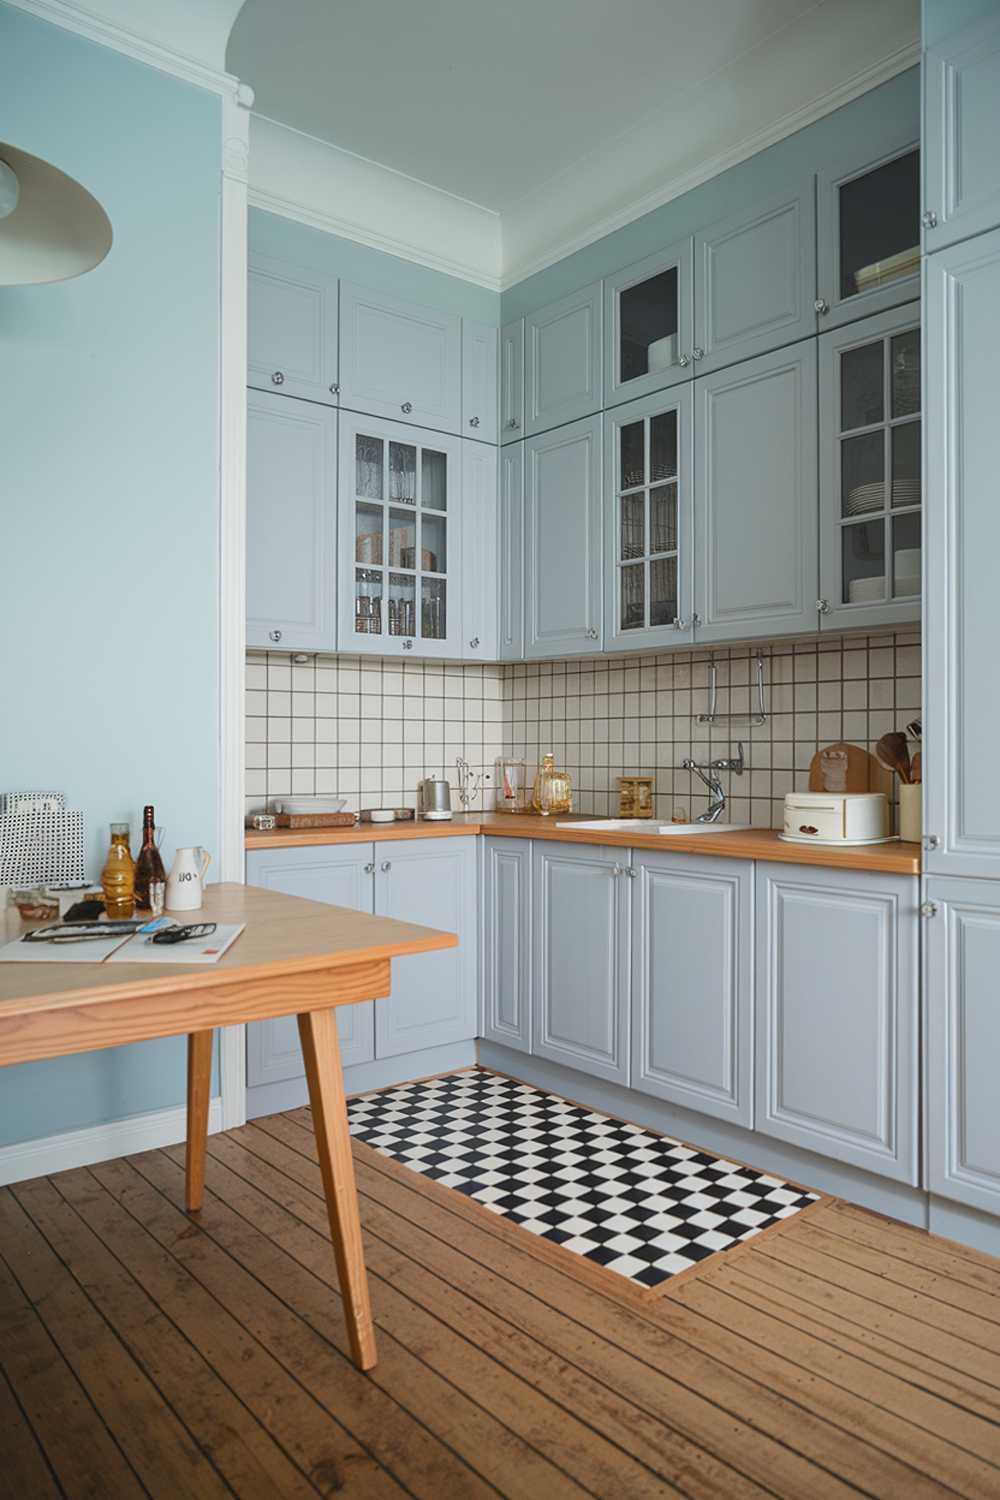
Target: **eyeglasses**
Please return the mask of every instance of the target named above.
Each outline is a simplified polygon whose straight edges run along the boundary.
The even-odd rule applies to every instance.
[[[37,928],[25,933],[21,940],[26,943],[64,943],[132,936],[144,923],[144,919],[137,921],[106,921],[76,924],[62,924]]]
[[[168,945],[203,938],[215,933],[218,924],[210,922],[167,927],[158,931],[145,940],[150,943]]]

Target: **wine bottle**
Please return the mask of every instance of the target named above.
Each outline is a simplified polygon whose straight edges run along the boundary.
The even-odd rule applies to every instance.
[[[152,805],[145,805],[143,812],[143,836],[142,845],[135,864],[134,890],[136,907],[142,910],[151,910],[153,906],[152,889],[159,885],[161,898],[166,876],[162,860],[156,843],[154,809]]]

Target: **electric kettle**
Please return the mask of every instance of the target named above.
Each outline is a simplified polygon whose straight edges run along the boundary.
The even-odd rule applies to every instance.
[[[452,816],[449,782],[442,778],[427,777],[418,783],[418,811],[421,817],[428,820],[450,820]]]

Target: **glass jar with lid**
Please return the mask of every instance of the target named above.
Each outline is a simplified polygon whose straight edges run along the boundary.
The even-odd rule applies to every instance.
[[[525,761],[510,757],[498,757],[495,762],[495,807],[496,811],[523,812],[529,808],[527,781],[527,770]]]
[[[543,815],[562,814],[571,811],[572,803],[572,786],[570,774],[556,768],[553,754],[549,752],[543,758],[542,764],[535,778],[532,801],[534,809]]]

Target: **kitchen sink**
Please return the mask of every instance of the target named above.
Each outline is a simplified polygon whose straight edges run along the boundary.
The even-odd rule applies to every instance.
[[[661,835],[669,835],[686,836],[699,834],[722,833],[730,833],[749,830],[750,825],[739,825],[720,821],[715,823],[692,823],[661,825],[657,826],[657,833]]]
[[[556,827],[596,832],[626,832],[634,829],[666,836],[685,836],[724,832],[744,831],[750,826],[721,822],[710,824],[697,822],[680,824],[658,825],[647,819],[608,818],[573,821],[557,821]]]

